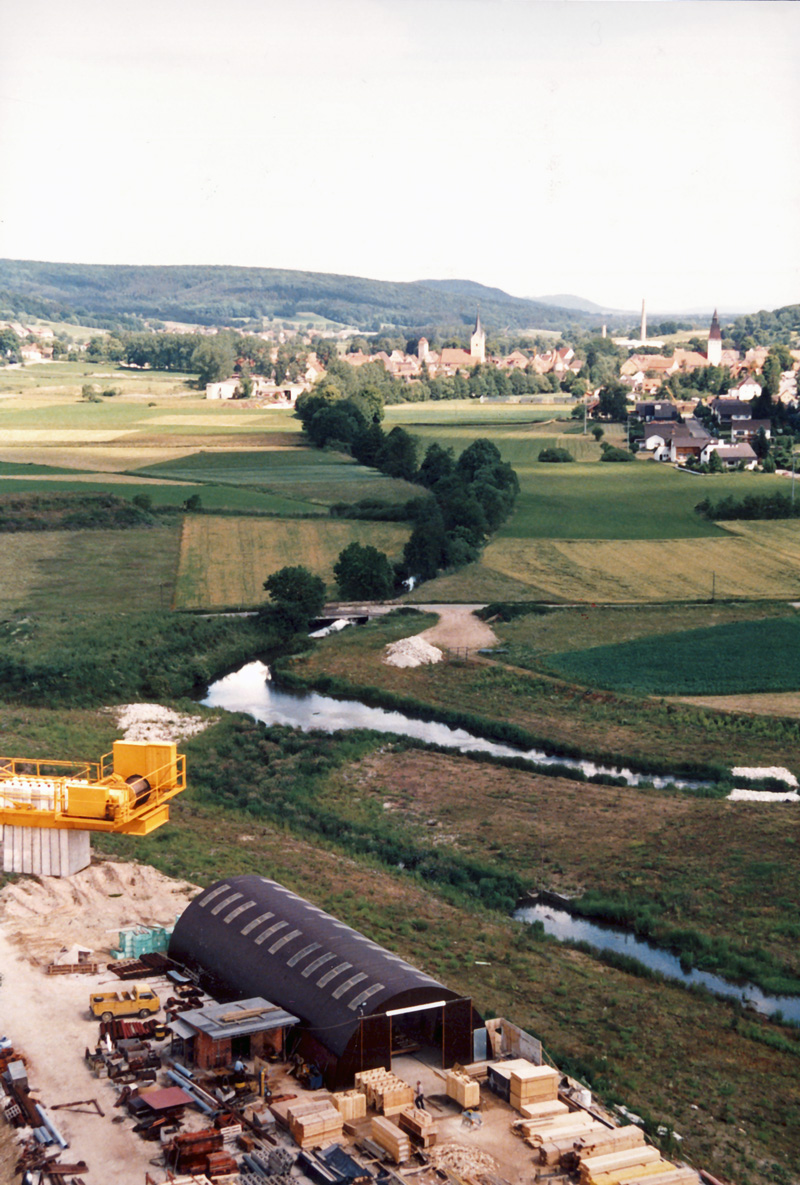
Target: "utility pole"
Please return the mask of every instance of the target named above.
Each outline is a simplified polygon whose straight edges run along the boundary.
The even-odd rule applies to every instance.
[[[791,496],[791,503],[792,509],[794,509],[795,499],[795,454],[793,450],[792,457],[792,473]]]

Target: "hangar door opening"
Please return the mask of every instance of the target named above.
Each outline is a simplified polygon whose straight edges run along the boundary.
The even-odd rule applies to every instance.
[[[457,1063],[468,1064],[473,1060],[472,1013],[472,1001],[468,998],[449,1001],[442,1001],[387,1011],[389,1045],[391,1056],[400,1056],[413,1053],[433,1055],[431,1061],[446,1069]]]

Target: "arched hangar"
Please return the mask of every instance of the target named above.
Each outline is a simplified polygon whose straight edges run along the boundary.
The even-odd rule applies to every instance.
[[[197,896],[178,919],[169,945],[169,956],[197,972],[215,996],[223,1000],[263,997],[302,1019],[293,1034],[294,1050],[319,1065],[331,1090],[349,1086],[357,1070],[391,1066],[392,1055],[418,1048],[431,1051],[442,1067],[473,1062],[473,1030],[483,1024],[470,999],[461,996],[277,882],[255,875],[241,875],[218,882]]]

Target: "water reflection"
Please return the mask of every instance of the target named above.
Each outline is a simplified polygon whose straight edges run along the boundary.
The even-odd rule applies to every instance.
[[[584,941],[599,950],[613,951],[634,958],[649,968],[685,984],[701,984],[714,993],[748,1002],[758,1011],[766,1015],[781,1012],[785,1019],[800,1024],[800,996],[768,996],[755,985],[737,985],[714,974],[696,969],[685,972],[677,956],[633,935],[627,931],[587,920],[545,904],[538,904],[518,909],[514,914],[515,919],[526,923],[541,922],[546,932],[561,940]]]
[[[317,729],[328,732],[362,728],[401,735],[465,752],[481,752],[502,757],[521,757],[539,764],[556,764],[580,770],[588,777],[600,774],[623,778],[632,786],[646,782],[658,788],[671,784],[681,787],[695,788],[703,784],[697,781],[637,774],[628,769],[602,765],[591,761],[550,754],[538,749],[527,750],[479,737],[463,729],[414,718],[401,712],[366,706],[358,701],[337,699],[314,692],[295,692],[279,688],[271,680],[268,666],[260,662],[252,662],[209,686],[204,705],[247,713],[269,725],[285,725],[307,731]]]

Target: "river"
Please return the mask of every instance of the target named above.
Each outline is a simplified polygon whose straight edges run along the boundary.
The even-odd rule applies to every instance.
[[[556,764],[583,771],[586,776],[605,774],[624,778],[631,786],[646,782],[659,788],[669,784],[693,788],[703,783],[663,777],[639,775],[628,769],[606,766],[589,761],[553,755],[537,749],[526,750],[495,742],[437,722],[420,720],[400,712],[366,706],[358,701],[337,699],[314,692],[296,692],[277,687],[271,678],[268,666],[255,660],[210,685],[203,706],[245,713],[269,725],[282,725],[309,731],[335,732],[350,729],[367,729],[404,736],[464,752],[479,752],[501,757],[521,757],[541,765]],[[759,1011],[769,1015],[782,1012],[785,1018],[800,1024],[800,996],[768,997],[753,985],[739,986],[711,973],[695,970],[684,972],[677,956],[635,937],[630,932],[594,923],[542,904],[521,908],[513,915],[522,922],[542,921],[546,931],[561,940],[585,941],[599,950],[612,950],[635,958],[646,966],[685,984],[702,984],[713,992],[751,1003]]]
[[[268,666],[256,660],[210,685],[203,705],[246,713],[270,725],[285,725],[307,731],[316,730],[334,732],[349,729],[366,729],[400,735],[464,752],[478,752],[500,757],[523,758],[540,765],[558,765],[581,771],[588,777],[604,775],[622,778],[630,785],[649,784],[657,788],[673,785],[683,788],[697,788],[705,783],[670,777],[638,774],[630,769],[604,765],[587,760],[547,753],[539,749],[525,749],[493,741],[441,723],[421,720],[401,712],[366,706],[358,701],[334,698],[314,692],[296,692],[280,688],[272,681]]]
[[[766,1015],[781,1013],[785,1019],[800,1025],[800,996],[768,996],[753,984],[738,985],[711,973],[695,969],[684,971],[678,956],[637,937],[628,931],[609,925],[599,924],[546,904],[537,904],[516,909],[514,919],[527,923],[541,922],[547,933],[562,941],[586,942],[599,951],[611,951],[634,958],[647,967],[686,985],[702,985],[714,993],[749,1003],[756,1010]]]

